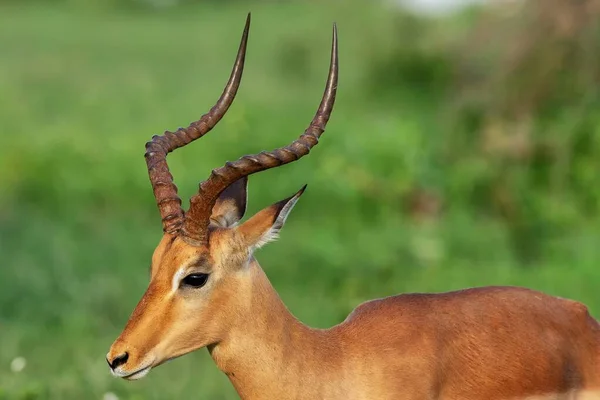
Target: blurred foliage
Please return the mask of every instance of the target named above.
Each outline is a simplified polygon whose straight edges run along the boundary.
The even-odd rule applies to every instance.
[[[573,2],[534,0],[511,5],[501,4],[484,12],[459,47],[456,80],[453,87],[459,99],[448,111],[456,121],[458,134],[447,137],[444,148],[445,160],[456,176],[463,176],[460,181],[454,180],[450,186],[462,181],[465,186],[453,187],[453,200],[503,220],[509,230],[515,251],[524,262],[537,261],[545,243],[579,228],[597,216],[600,192],[594,183],[595,173],[600,168],[598,130],[600,98],[599,94],[600,4],[599,0],[588,0]],[[475,188],[470,194],[465,185]]]
[[[201,391],[208,399],[235,398],[232,388],[201,351],[157,369],[146,380],[127,384],[109,376],[103,357],[145,288],[150,255],[160,236],[160,225],[143,160],[143,145],[151,135],[189,122],[212,105],[228,76],[246,11],[253,11],[253,25],[243,83],[233,107],[212,134],[170,156],[169,163],[184,200],[211,169],[243,154],[281,146],[299,134],[313,115],[326,77],[331,21],[337,20],[340,32],[340,82],[336,109],[318,148],[300,162],[251,177],[249,214],[308,185],[308,190],[290,218],[279,242],[264,249],[257,256],[291,311],[308,324],[323,327],[340,322],[360,301],[406,291],[438,291],[485,284],[520,284],[586,302],[597,315],[599,193],[595,185],[600,153],[598,0],[500,2],[442,17],[416,16],[394,6],[365,1],[291,2],[92,0],[19,0],[0,3],[0,134],[0,256],[0,399],[100,399],[106,391],[127,399],[189,398]],[[19,373],[9,368],[14,357],[25,357],[28,365]]]

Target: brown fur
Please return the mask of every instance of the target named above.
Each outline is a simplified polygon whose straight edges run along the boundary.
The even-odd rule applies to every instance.
[[[213,171],[190,201],[189,211],[185,215],[165,159],[168,153],[206,134],[221,118],[230,105],[240,83],[250,20],[248,16],[233,72],[220,100],[207,114],[187,128],[157,136],[147,144],[146,163],[166,233],[153,254],[150,284],[118,339],[113,343],[107,356],[113,374],[126,379],[138,379],[163,362],[206,346],[218,367],[228,376],[242,399],[291,399],[366,400],[389,399],[507,400],[518,399],[543,400],[600,398],[600,328],[582,304],[522,288],[488,287],[438,294],[407,294],[368,302],[358,307],[344,322],[328,330],[312,329],[297,321],[286,308],[252,255],[254,250],[275,238],[302,192],[266,208],[238,227],[246,206],[247,175],[299,160],[318,142],[332,111],[337,88],[338,62],[337,32],[334,28],[330,68],[322,103],[306,131],[288,146],[270,152],[248,155]],[[209,279],[186,281],[186,276],[205,277]]]
[[[583,304],[516,287],[486,287],[439,294],[406,294],[367,302],[356,308],[344,322],[328,330],[311,329],[299,322],[287,309],[252,255],[252,249],[287,216],[278,213],[289,212],[288,202],[297,200],[300,194],[266,208],[237,227],[231,215],[242,216],[245,200],[245,194],[226,193],[213,208],[209,247],[194,247],[178,237],[166,233],[153,254],[151,280],[149,286],[122,333],[112,346],[106,359],[110,361],[127,351],[129,358],[116,370],[123,377],[148,365],[153,366],[206,346],[216,364],[229,378],[242,399],[440,399],[461,400],[498,399],[600,399],[600,328]],[[173,281],[181,266],[187,266],[189,272],[211,273],[207,286],[199,289],[177,288],[173,293]]]

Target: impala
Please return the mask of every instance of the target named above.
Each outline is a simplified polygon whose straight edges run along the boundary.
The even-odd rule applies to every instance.
[[[249,14],[228,85],[214,107],[189,127],[154,137],[146,146],[146,163],[165,232],[152,257],[151,278],[147,289],[122,332],[106,356],[113,375],[130,380],[144,377],[155,366],[206,346],[219,369],[227,375],[242,399],[452,399],[456,400],[594,398],[600,393],[600,327],[583,304],[519,287],[487,287],[437,294],[406,294],[370,301],[358,306],[342,323],[330,329],[312,329],[299,322],[286,308],[253,255],[256,249],[275,239],[305,189],[266,208],[241,223],[246,207],[247,175],[299,160],[317,144],[333,109],[338,79],[338,45],[335,24],[328,80],[318,111],[305,132],[287,147],[244,157],[214,170],[191,199],[188,211],[184,212],[165,159],[168,153],[208,133],[221,119],[234,100],[242,76],[250,22]]]

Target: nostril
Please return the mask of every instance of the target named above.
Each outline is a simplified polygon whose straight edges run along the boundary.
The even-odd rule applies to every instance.
[[[107,362],[111,369],[114,369],[126,363],[128,359],[129,355],[126,351],[124,353],[113,358],[112,361],[107,358]]]

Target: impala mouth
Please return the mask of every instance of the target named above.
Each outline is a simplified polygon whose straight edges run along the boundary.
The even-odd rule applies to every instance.
[[[136,380],[140,379],[144,377],[149,373],[152,368],[151,365],[131,374],[122,377],[123,379],[130,380]]]
[[[138,371],[123,377],[123,379],[127,379],[129,381],[134,381],[138,379],[142,379],[144,377],[149,374],[148,373],[153,368],[149,366],[141,369]]]
[[[132,373],[127,373],[117,370],[111,370],[111,372],[113,376],[127,380],[136,380],[140,379],[144,377],[149,373],[152,368],[152,365],[149,365],[136,371]]]

